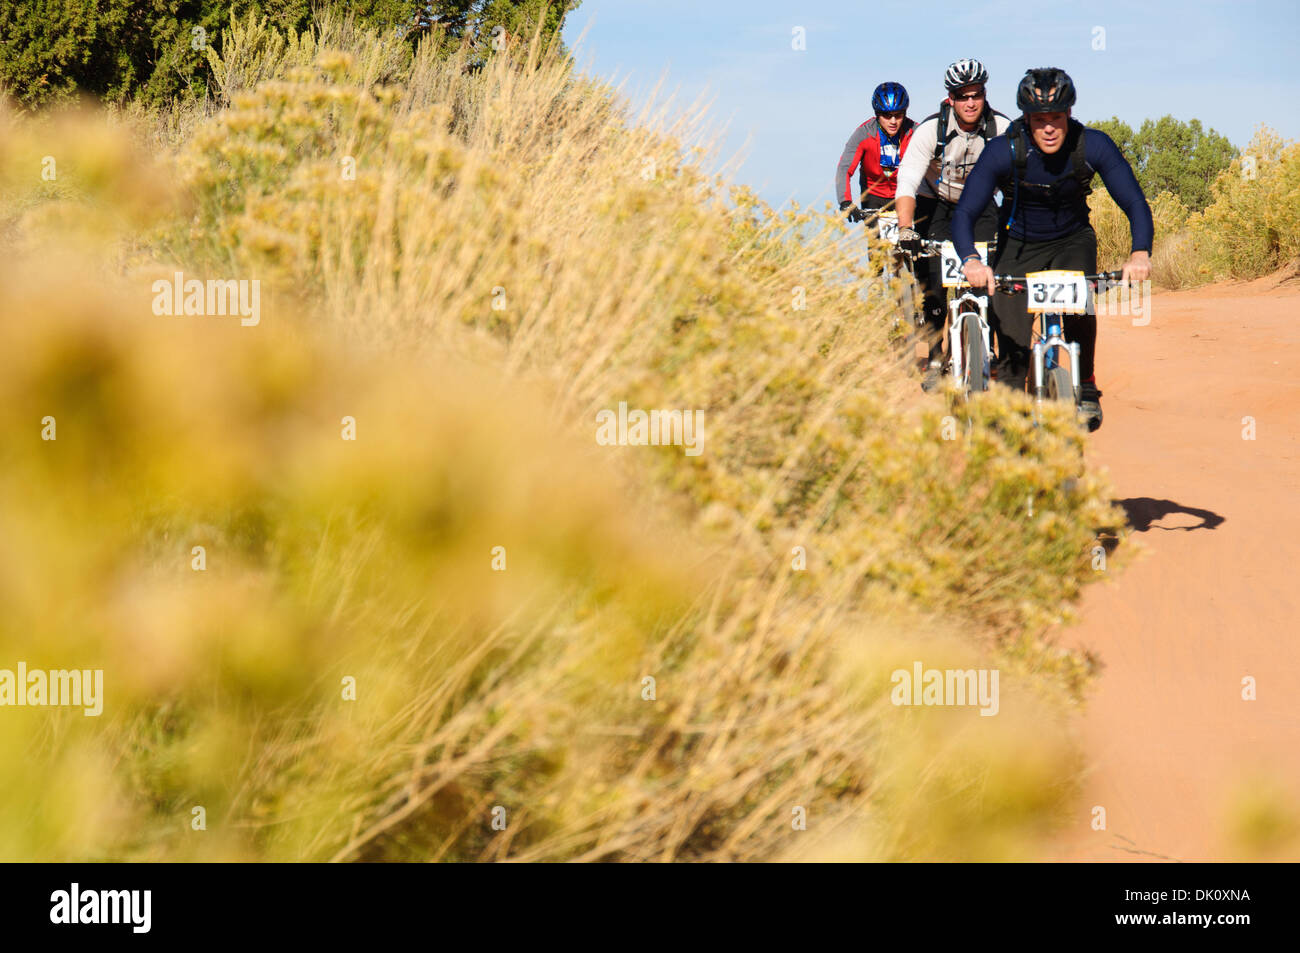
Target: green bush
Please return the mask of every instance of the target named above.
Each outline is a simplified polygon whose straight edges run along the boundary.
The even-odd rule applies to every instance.
[[[1209,191],[1210,201],[1200,212],[1189,209],[1177,195],[1165,190],[1150,200],[1155,227],[1153,254],[1153,282],[1162,287],[1178,289],[1220,280],[1243,280],[1263,276],[1300,257],[1300,145],[1288,142],[1266,127],[1260,127],[1242,156],[1234,159],[1215,177]],[[1124,215],[1104,189],[1097,189],[1089,199],[1093,224],[1098,234],[1099,268],[1115,268],[1127,258],[1130,246],[1128,224]]]
[[[1189,222],[1209,278],[1247,279],[1266,275],[1300,256],[1300,144],[1290,143],[1266,127],[1259,128],[1242,157],[1237,159],[1213,182],[1213,202]],[[1253,159],[1253,171],[1245,163]]]
[[[1154,241],[1152,253],[1152,280],[1159,287],[1180,288],[1197,282],[1198,257],[1187,229],[1189,212],[1174,193],[1166,191],[1149,200],[1154,226]],[[1130,225],[1123,212],[1104,189],[1096,189],[1089,198],[1092,223],[1098,238],[1098,267],[1102,270],[1118,269],[1128,260],[1132,247]]]
[[[211,78],[206,49],[221,49],[220,29],[251,16],[265,19],[273,29],[296,35],[312,27],[313,6],[347,16],[388,36],[404,32],[417,37],[429,31],[417,28],[437,15],[437,35],[453,41],[465,40],[485,55],[492,47],[492,31],[499,26],[512,33],[530,34],[539,21],[544,38],[558,37],[564,18],[581,0],[465,0],[364,0],[312,4],[311,0],[38,0],[30,3],[0,3],[0,86],[8,87],[22,105],[39,106],[84,94],[117,103],[135,95],[158,105],[182,93],[203,96]]]

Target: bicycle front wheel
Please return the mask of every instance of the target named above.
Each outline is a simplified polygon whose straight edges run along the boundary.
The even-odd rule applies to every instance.
[[[985,352],[983,336],[980,329],[978,315],[971,313],[964,315],[962,323],[962,350],[967,392],[983,392],[988,389],[987,370],[987,356]]]
[[[1049,369],[1046,382],[1046,391],[1049,399],[1067,402],[1071,404],[1075,404],[1075,397],[1072,378],[1069,370],[1062,366],[1057,365]]]

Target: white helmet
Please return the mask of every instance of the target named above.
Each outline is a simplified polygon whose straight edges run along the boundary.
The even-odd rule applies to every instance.
[[[947,69],[944,76],[945,87],[950,91],[970,84],[987,84],[988,74],[981,62],[975,59],[961,59],[951,64]]]

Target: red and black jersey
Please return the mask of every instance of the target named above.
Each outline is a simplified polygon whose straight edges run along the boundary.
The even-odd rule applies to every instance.
[[[859,174],[859,192],[878,197],[892,199],[895,195],[898,166],[910,141],[915,124],[910,118],[905,118],[899,130],[897,147],[889,143],[874,116],[855,130],[846,144],[837,168],[835,186],[837,204],[844,201],[857,202],[859,195],[853,190],[852,175],[856,169]]]

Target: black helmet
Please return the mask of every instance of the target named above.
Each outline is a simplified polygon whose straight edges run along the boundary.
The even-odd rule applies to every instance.
[[[1017,106],[1023,113],[1064,112],[1076,103],[1075,87],[1070,77],[1062,69],[1051,67],[1027,70],[1018,87],[1016,100]]]

